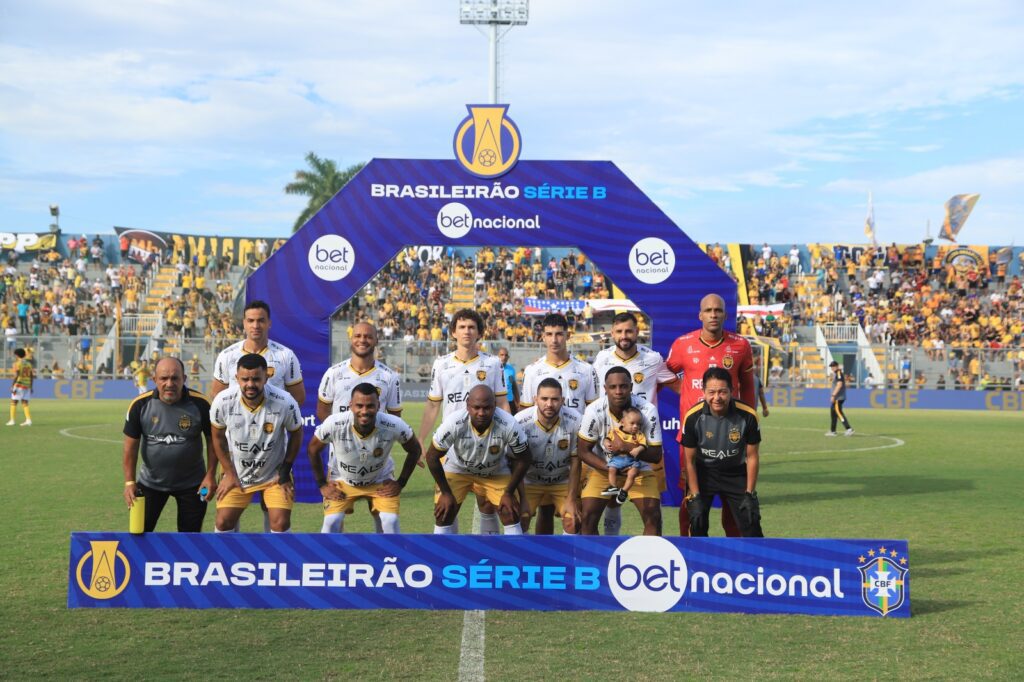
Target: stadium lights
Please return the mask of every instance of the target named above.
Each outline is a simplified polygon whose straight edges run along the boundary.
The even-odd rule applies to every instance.
[[[529,0],[460,0],[460,24],[489,27],[486,33],[489,40],[489,101],[493,104],[497,103],[499,98],[498,67],[498,46],[500,41],[513,26],[524,25],[529,21]],[[505,27],[500,36],[497,29],[498,25]]]
[[[50,224],[49,228],[50,232],[55,233],[59,232],[59,218],[60,212],[59,205],[55,204],[51,204],[49,207],[50,215],[54,218],[55,222]]]

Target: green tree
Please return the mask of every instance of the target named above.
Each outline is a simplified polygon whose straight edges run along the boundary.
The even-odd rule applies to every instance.
[[[308,204],[298,217],[293,227],[294,233],[306,222],[330,199],[348,183],[366,164],[362,163],[354,164],[343,170],[339,170],[335,161],[322,158],[312,151],[305,156],[310,170],[296,170],[295,180],[285,186],[285,193],[310,197]]]

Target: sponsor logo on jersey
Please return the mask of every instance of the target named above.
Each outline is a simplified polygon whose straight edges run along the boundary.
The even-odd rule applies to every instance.
[[[736,427],[732,427],[729,432],[729,441],[734,444],[739,442],[741,438],[740,430]]]
[[[871,549],[859,558],[858,570],[861,577],[861,596],[864,604],[872,610],[884,616],[903,605],[906,595],[906,576],[909,571],[906,557],[899,557],[895,550],[886,551],[884,546],[877,550]]]
[[[557,444],[558,449],[564,450],[568,449],[569,445],[569,439],[560,439]]]
[[[521,151],[522,142],[520,133],[515,123],[506,116],[508,105],[467,105],[469,115],[460,122],[456,130],[453,141],[455,158],[463,168],[473,175],[483,178],[494,178],[507,173],[518,161]]]
[[[725,369],[730,369],[734,366],[734,361],[731,355],[726,355],[723,359],[722,364]]]
[[[179,419],[178,423],[179,429],[184,431],[190,429],[192,425],[192,421],[189,415],[182,415]]]
[[[110,599],[120,594],[127,587],[131,573],[131,567],[126,556],[118,549],[119,541],[90,541],[90,548],[81,558],[76,567],[75,574],[76,582],[83,593],[95,599],[102,600]]]

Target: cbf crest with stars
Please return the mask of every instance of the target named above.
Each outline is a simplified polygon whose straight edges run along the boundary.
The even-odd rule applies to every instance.
[[[909,571],[908,558],[897,551],[883,546],[876,551],[873,547],[858,557],[858,568],[861,578],[861,597],[865,605],[882,616],[886,616],[900,609],[905,603],[908,590],[907,575]]]

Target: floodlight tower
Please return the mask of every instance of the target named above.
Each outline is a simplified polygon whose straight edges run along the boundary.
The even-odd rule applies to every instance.
[[[514,26],[527,24],[529,13],[529,0],[460,0],[460,23],[476,26],[489,40],[489,102],[493,104],[499,102],[499,58],[498,53],[499,43],[510,30]],[[480,26],[487,26],[489,30],[485,31]],[[499,33],[499,26],[504,27]]]

